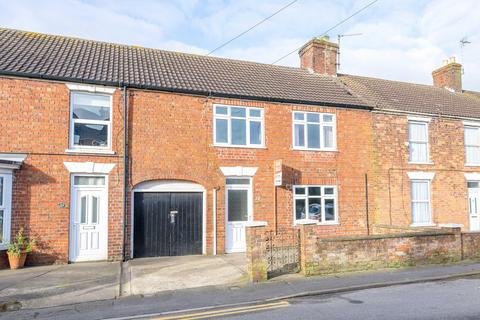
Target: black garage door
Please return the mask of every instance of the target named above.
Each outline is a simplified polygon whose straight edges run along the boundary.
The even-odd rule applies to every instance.
[[[176,256],[183,255],[202,254],[202,222],[203,200],[202,193],[154,193],[148,192],[146,193],[135,193],[134,200],[134,257]]]

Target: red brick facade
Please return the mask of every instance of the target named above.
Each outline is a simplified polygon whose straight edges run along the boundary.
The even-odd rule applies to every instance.
[[[372,153],[371,113],[364,110],[257,102],[242,100],[218,99],[149,91],[129,90],[128,154],[130,178],[128,182],[129,190],[143,181],[168,179],[192,181],[201,184],[206,190],[206,225],[207,253],[213,253],[212,199],[213,189],[217,187],[217,253],[224,253],[225,213],[225,178],[219,168],[223,166],[236,166],[257,167],[258,171],[253,178],[253,208],[255,220],[267,221],[269,228],[275,227],[274,208],[274,161],[282,158],[284,167],[291,173],[285,186],[277,187],[277,228],[290,228],[293,224],[293,204],[291,184],[332,184],[338,186],[339,225],[319,226],[318,233],[327,236],[366,233],[366,214],[364,176],[369,170],[369,158]],[[0,147],[1,152],[27,153],[27,157],[21,168],[14,172],[12,215],[12,235],[22,226],[38,239],[39,245],[27,262],[32,264],[63,263],[68,262],[70,205],[70,175],[63,162],[76,162],[114,163],[116,167],[109,173],[109,220],[108,253],[109,259],[121,258],[122,238],[122,121],[123,104],[121,89],[113,94],[113,155],[68,153],[70,91],[64,83],[8,78],[0,78],[0,102],[1,122]],[[216,103],[264,108],[266,147],[261,149],[213,147],[212,107]],[[336,113],[338,152],[292,151],[292,110],[314,111]]]
[[[462,224],[465,230],[469,229],[467,194],[467,181],[464,173],[472,173],[479,170],[475,167],[465,165],[464,128],[462,120],[432,117],[428,125],[429,139],[429,152],[431,164],[409,164],[408,135],[408,115],[398,115],[374,113],[373,118],[375,142],[375,155],[372,168],[374,173],[375,205],[372,209],[375,213],[374,223],[404,226],[411,225],[412,218],[410,180],[407,172],[435,172],[434,178],[431,182],[431,199],[432,221],[436,225],[451,223]]]
[[[409,171],[435,171],[431,193],[434,224],[461,223],[468,229],[467,191],[464,173],[475,170],[464,165],[463,125],[461,121],[433,117],[429,125],[431,165],[413,165],[408,163],[408,121],[406,115],[391,115],[355,109],[299,105],[217,98],[141,90],[129,90],[128,105],[128,192],[142,182],[154,180],[178,180],[191,181],[202,185],[206,191],[206,254],[214,253],[213,214],[213,190],[217,189],[217,253],[223,253],[225,249],[225,178],[219,167],[258,167],[253,179],[253,204],[254,220],[268,222],[268,229],[292,228],[293,224],[293,199],[291,187],[296,184],[337,185],[339,224],[327,226],[318,226],[314,229],[318,236],[325,237],[367,234],[365,174],[369,176],[370,223],[401,225],[409,225],[411,221]],[[118,89],[113,95],[112,144],[113,154],[85,154],[68,152],[70,93],[65,83],[9,78],[3,77],[0,81],[0,152],[26,153],[27,157],[21,168],[14,171],[12,217],[12,235],[22,226],[38,239],[39,246],[26,263],[35,264],[62,263],[68,262],[70,210],[70,174],[63,162],[91,162],[116,164],[109,177],[108,259],[120,259],[122,250],[123,112],[122,90]],[[265,148],[245,148],[217,147],[213,145],[213,107],[216,103],[230,105],[256,107],[264,109]],[[292,114],[294,110],[326,112],[336,114],[337,152],[292,150]],[[274,160],[282,160],[285,185],[274,188]],[[127,202],[127,252],[130,252],[131,204]]]

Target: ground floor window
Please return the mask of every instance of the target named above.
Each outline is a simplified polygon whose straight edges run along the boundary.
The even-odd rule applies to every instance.
[[[326,186],[311,185],[307,186],[293,186],[294,198],[294,216],[295,222],[307,220],[316,220],[320,223],[325,224],[338,223],[337,200],[337,192],[335,186]]]
[[[432,224],[431,214],[430,191],[430,180],[411,180],[411,195],[412,217],[412,225],[427,225]]]
[[[8,174],[0,173],[0,248],[5,246],[10,240],[10,232],[11,210],[11,205],[12,183],[12,175]]]

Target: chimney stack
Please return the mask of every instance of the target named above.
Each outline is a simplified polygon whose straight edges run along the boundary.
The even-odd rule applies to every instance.
[[[455,57],[451,57],[451,58],[443,61],[443,66],[437,69],[432,72],[433,82],[434,87],[444,88],[456,92],[462,92],[462,65],[456,62]]]
[[[328,36],[324,36],[320,38],[314,38],[304,45],[299,51],[300,61],[300,65],[302,69],[310,70],[316,73],[329,75],[333,76],[337,76],[337,62],[338,44],[330,42]]]

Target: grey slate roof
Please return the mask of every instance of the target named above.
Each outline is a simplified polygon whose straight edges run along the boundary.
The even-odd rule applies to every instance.
[[[473,118],[480,118],[480,93],[473,91],[465,91],[462,93],[454,93],[442,88],[438,88],[433,86],[409,83],[373,78],[348,75],[339,75],[337,78],[345,84],[360,97],[373,106],[378,109],[382,109],[447,116]]]
[[[13,75],[45,79],[111,85],[127,85],[131,87],[178,92],[183,92],[224,97],[243,98],[284,102],[368,108],[367,104],[355,96],[341,83],[333,77],[310,73],[303,69],[180,53],[59,36],[55,36],[15,30],[0,28],[0,75]]]

